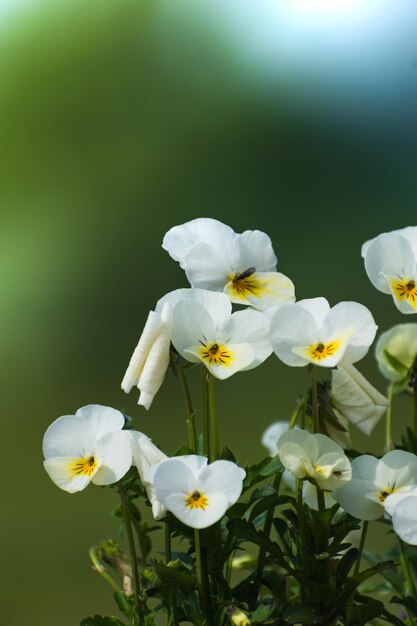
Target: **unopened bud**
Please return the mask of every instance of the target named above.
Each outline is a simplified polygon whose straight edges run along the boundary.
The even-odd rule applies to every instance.
[[[239,609],[235,609],[232,614],[229,615],[231,622],[234,626],[251,626],[251,622],[248,615],[246,613]]]

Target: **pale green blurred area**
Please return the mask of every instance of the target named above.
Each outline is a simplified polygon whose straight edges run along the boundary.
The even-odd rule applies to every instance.
[[[42,467],[41,441],[46,428],[55,418],[92,402],[113,406],[133,415],[136,428],[147,433],[169,454],[187,438],[181,392],[170,372],[149,413],[137,406],[136,392],[126,397],[120,389],[120,382],[149,310],[164,293],[187,284],[182,271],[160,246],[164,233],[172,226],[199,216],[216,217],[239,231],[258,228],[272,237],[282,271],[294,280],[298,298],[325,295],[332,303],[352,299],[370,306],[381,329],[404,320],[388,298],[372,288],[363,269],[360,248],[362,241],[383,231],[416,223],[414,149],[398,119],[392,117],[380,133],[357,126],[309,116],[299,105],[295,113],[284,93],[261,82],[254,67],[244,65],[237,46],[231,46],[223,29],[198,19],[198,11],[175,11],[175,2],[79,1],[30,4],[3,27],[0,48],[0,199],[2,220],[0,253],[3,445],[4,486],[1,517],[3,598],[0,607],[0,622],[9,625],[76,626],[82,617],[96,613],[117,612],[105,583],[91,571],[86,550],[95,542],[118,534],[118,525],[107,513],[117,502],[112,492],[92,487],[75,496],[59,491],[49,480]],[[296,399],[309,383],[306,370],[288,369],[272,357],[264,366],[218,385],[222,441],[235,451],[241,463],[264,455],[259,436],[273,420],[288,418]],[[376,453],[381,449],[383,427],[381,423],[370,441],[355,435],[354,444]],[[370,354],[359,366],[381,390],[385,387]],[[412,407],[406,400],[400,402],[400,424],[408,423]],[[199,371],[190,373],[196,398],[200,390]]]

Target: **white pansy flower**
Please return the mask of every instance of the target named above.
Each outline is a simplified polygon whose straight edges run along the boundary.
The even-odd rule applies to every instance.
[[[261,440],[262,444],[268,451],[268,452],[272,458],[278,454],[278,442],[281,436],[288,431],[289,427],[289,422],[287,421],[273,422],[264,432]]]
[[[303,430],[292,430],[283,434],[278,443],[278,451],[280,459],[285,468],[289,470],[295,478],[302,479],[306,478],[316,483],[321,489],[329,491],[342,487],[351,477],[351,465],[342,448],[328,437],[321,434],[312,434]]]
[[[209,218],[198,218],[184,224],[171,228],[164,237],[162,246],[185,271],[191,286],[216,291],[224,291],[234,303],[248,305],[263,310],[270,306],[294,301],[294,286],[290,279],[276,271],[277,260],[269,236],[260,231],[247,231],[238,235],[228,226],[217,220]]]
[[[230,461],[219,460],[209,465],[206,457],[195,455],[189,455],[171,458],[148,470],[146,480],[153,486],[156,496],[163,506],[182,522],[192,528],[201,529],[212,525],[221,519],[228,508],[235,504],[241,493],[246,472]]]
[[[372,284],[381,292],[392,295],[395,304],[402,313],[409,314],[417,312],[417,225],[381,234],[363,244],[362,253],[365,263],[365,269]]]
[[[262,363],[272,352],[269,336],[267,320],[262,313],[249,309],[232,314],[231,302],[225,294],[196,289],[180,289],[166,295],[160,302],[169,302],[173,308],[172,342],[177,351],[188,361],[195,363],[202,362],[214,376],[220,379],[226,379],[238,371],[251,369]]]
[[[406,377],[417,358],[417,323],[404,323],[395,326],[381,335],[378,340],[376,346],[375,353],[379,368],[384,377],[393,382],[401,382]]]
[[[356,368],[352,364],[340,365],[334,370],[332,370],[332,379],[330,396],[334,411],[339,419],[345,418],[359,429],[363,433],[370,435],[374,428],[386,411],[389,404],[388,399],[378,392]]]
[[[412,545],[417,545],[417,519],[416,515],[417,505],[417,488],[397,502],[390,512],[392,516],[392,522],[394,530],[401,539],[405,542]],[[387,502],[392,499],[390,497]]]
[[[300,301],[293,304],[286,304],[276,309],[271,317],[270,324],[271,341],[276,355],[287,365],[299,367],[310,363],[325,367],[335,367],[339,362],[348,363],[354,363],[365,356],[375,336],[377,328],[371,313],[365,306],[355,302],[342,302],[331,308],[326,298],[319,297]]]
[[[152,402],[164,379],[170,358],[169,354],[171,337],[172,321],[172,309],[171,304],[167,302],[162,304],[158,303],[155,310],[149,313],[144,329],[129,364],[121,385],[122,389],[128,394],[134,385],[140,390],[139,404],[149,409]]]
[[[45,433],[43,441],[44,466],[51,479],[60,488],[71,493],[83,490],[91,482],[98,485],[113,484],[122,478],[131,466],[132,458],[130,439],[126,431],[122,431],[124,420],[123,414],[112,408],[99,405],[89,405],[79,409],[75,415],[68,415],[60,417],[51,424]]]
[[[127,432],[130,438],[132,447],[133,463],[136,467],[142,482],[146,490],[150,502],[152,506],[153,517],[157,520],[161,519],[166,514],[166,509],[156,496],[153,486],[146,479],[147,474],[151,467],[155,467],[160,463],[170,458],[162,452],[159,448],[152,443],[151,439],[142,433],[131,430]]]
[[[392,513],[392,506],[417,486],[417,457],[409,452],[398,450],[393,450],[384,455],[380,460],[370,455],[362,455],[352,461],[352,480],[344,487],[334,492],[333,497],[351,516],[364,520],[374,520],[383,516],[385,511]]]

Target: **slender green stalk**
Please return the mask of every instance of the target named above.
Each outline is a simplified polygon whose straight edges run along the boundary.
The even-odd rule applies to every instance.
[[[319,412],[318,402],[317,381],[317,369],[315,365],[311,365],[312,385],[312,407],[313,425],[313,429],[314,433],[320,433]]]
[[[296,497],[298,514],[299,526],[300,543],[301,561],[303,567],[305,566],[307,554],[306,553],[306,542],[305,525],[303,505],[303,481],[300,479],[296,479]],[[300,585],[300,596],[302,601],[304,598],[304,592],[303,585]]]
[[[414,377],[413,390],[413,432],[415,437],[417,437],[417,371],[415,366],[413,372]]]
[[[326,507],[325,503],[325,499],[323,491],[317,486],[316,488],[317,494],[317,495],[318,510],[321,512],[325,511]]]
[[[139,625],[144,626],[144,617],[142,604],[139,596],[141,589],[134,538],[133,535],[130,515],[129,510],[129,504],[127,495],[121,483],[119,483],[118,487],[122,508],[129,548],[131,560],[132,575],[133,579],[137,619]]]
[[[90,559],[93,565],[93,569],[102,576],[105,581],[113,588],[113,590],[118,592],[122,590],[116,582],[108,573],[102,564],[97,554],[97,546],[90,547],[89,554]]]
[[[203,435],[204,455],[208,458],[210,458],[210,408],[209,401],[208,378],[209,374],[206,368],[202,365],[203,394]]]
[[[364,520],[363,524],[360,541],[359,548],[359,552],[357,560],[355,564],[354,573],[355,576],[359,573],[361,561],[367,533],[369,522]]]
[[[176,365],[179,379],[183,389],[187,412],[187,422],[189,441],[190,447],[193,453],[197,453],[197,440],[195,422],[195,415],[194,411],[190,392],[189,388],[183,368],[178,359]]]
[[[413,598],[417,603],[417,591],[411,570],[407,558],[403,541],[399,539],[400,554],[400,558],[401,564],[406,581],[408,590]]]
[[[257,605],[257,601],[260,589],[267,551],[262,546],[259,550],[256,570],[256,574],[253,586],[251,610],[255,610]],[[275,508],[270,508],[267,513],[265,520],[263,531],[269,537],[271,530],[274,513]],[[282,477],[282,473],[275,475],[273,486],[276,494],[278,493]]]
[[[194,528],[194,539],[196,560],[197,580],[198,580],[200,604],[203,611],[207,616],[209,608],[209,592],[207,582],[207,576],[203,570],[202,553],[199,530]]]
[[[176,598],[176,593],[175,588],[171,586],[170,590],[171,610],[169,618],[169,623],[178,626],[179,623],[178,618],[178,614]],[[170,530],[169,523],[165,523],[165,555],[167,564],[172,560],[171,539],[171,534]]]
[[[386,452],[390,451],[393,447],[392,432],[392,422],[393,400],[393,384],[389,385],[388,393],[389,405],[387,410],[386,419],[386,439],[385,446]]]
[[[209,397],[211,424],[213,444],[213,450],[211,458],[212,461],[218,460],[220,455],[219,442],[218,424],[215,396],[214,380],[212,375],[208,372],[207,374]]]
[[[288,428],[288,430],[290,430],[294,428],[296,424],[298,418],[301,412],[305,407],[307,402],[307,396],[305,396],[299,400],[291,416]]]

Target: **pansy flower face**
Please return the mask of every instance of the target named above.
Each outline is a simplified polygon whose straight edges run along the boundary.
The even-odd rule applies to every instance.
[[[253,306],[257,309],[261,310],[287,302],[294,302],[294,286],[290,279],[276,271],[277,260],[269,237],[261,231],[246,231],[241,234],[235,233],[231,228],[216,220],[209,218],[199,218],[175,227],[166,232],[162,246],[183,268],[192,287],[217,291],[224,291],[233,303]]]
[[[417,457],[409,452],[398,450],[392,450],[379,460],[369,455],[362,455],[352,461],[352,480],[343,488],[334,492],[333,497],[343,508],[347,512],[354,517],[364,520],[374,520],[383,516],[386,510],[391,515],[396,504],[412,491],[417,485]]]
[[[112,408],[98,405],[88,405],[78,410],[75,415],[63,416],[54,421],[46,431],[43,442],[44,466],[51,479],[60,488],[71,493],[83,490],[91,482],[100,485],[112,484],[121,479],[131,466],[132,462],[132,456],[130,439],[126,431],[122,431],[124,424],[124,417],[120,412]]]
[[[372,284],[381,292],[391,294],[397,307],[402,313],[409,314],[417,312],[417,226],[400,229],[381,234],[375,238],[364,243],[362,247],[362,253],[365,263],[365,269]]]
[[[314,298],[300,301],[296,303],[281,306],[271,315],[270,330],[272,345],[277,356],[287,365],[300,367],[310,363],[325,367],[335,367],[341,360],[345,363],[353,363],[364,357],[375,336],[377,327],[369,310],[364,306],[355,302],[342,302],[331,308],[325,298]]]
[[[228,509],[237,501],[241,493],[246,472],[231,461],[218,460],[208,466],[206,457],[195,455],[175,457],[164,461],[154,468],[150,468],[145,477],[147,482],[153,486],[156,496],[163,506],[185,524],[192,528],[200,529],[208,527],[220,520]]]
[[[214,376],[220,379],[226,379],[238,371],[251,369],[262,363],[272,352],[269,336],[267,320],[262,313],[249,309],[231,314],[231,300],[224,294],[197,289],[180,289],[166,295],[160,302],[170,302],[173,308],[172,342],[176,350],[187,360],[194,363],[203,363]]]

